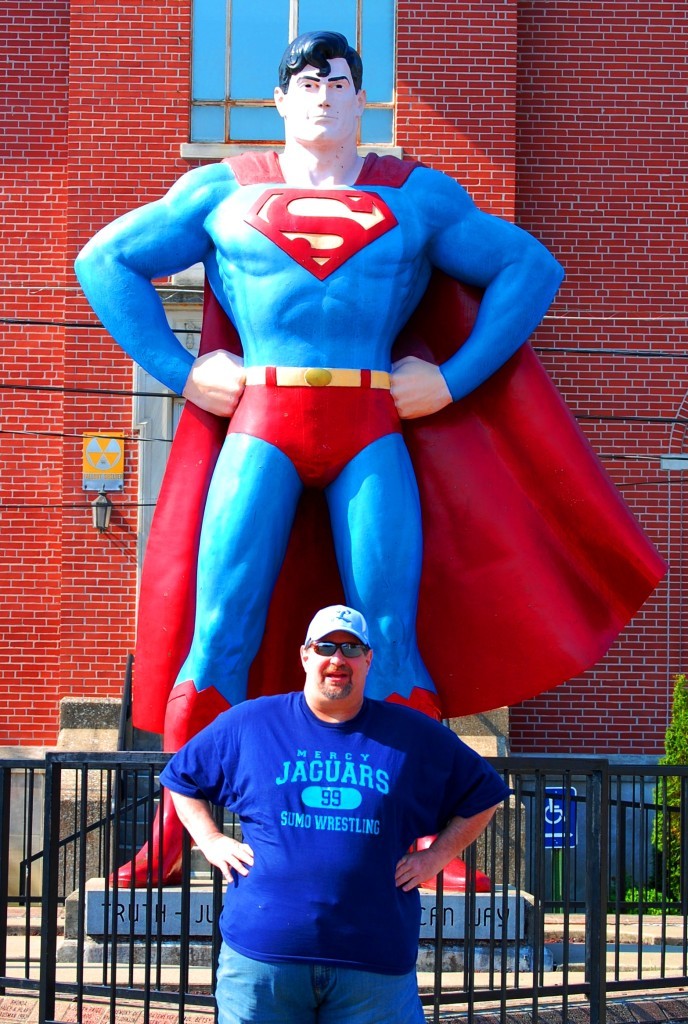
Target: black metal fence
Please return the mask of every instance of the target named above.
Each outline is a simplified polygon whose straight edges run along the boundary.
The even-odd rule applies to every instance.
[[[489,892],[450,892],[440,879],[435,890],[424,891],[418,970],[423,1001],[429,1020],[469,1017],[487,1008],[502,1015],[516,1008],[533,1012],[552,1006],[566,1015],[571,1001],[587,1000],[593,1023],[603,1021],[608,994],[678,988],[688,983],[688,767],[610,766],[605,760],[491,759],[512,788],[512,796],[466,857],[469,880],[477,869],[490,876]],[[37,999],[41,1024],[60,1019],[114,1021],[186,1020],[213,1016],[213,968],[218,952],[217,922],[222,900],[222,879],[186,845],[181,886],[163,890],[152,883],[139,890],[105,882],[118,864],[128,861],[148,838],[159,799],[158,775],[167,755],[137,753],[106,754],[49,753],[44,761],[0,761],[0,903],[8,912],[0,915],[0,995]],[[227,817],[224,827],[234,830],[238,823]]]

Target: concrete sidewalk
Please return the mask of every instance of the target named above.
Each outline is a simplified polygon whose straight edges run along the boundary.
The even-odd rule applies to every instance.
[[[688,997],[672,993],[658,998],[649,998],[645,995],[638,995],[632,998],[608,999],[605,1024],[674,1024],[688,1024]],[[586,1002],[575,1002],[571,999],[565,1018],[561,1010],[547,1005],[541,1005],[536,1015],[531,1011],[512,1009],[506,1011],[505,1024],[590,1024],[590,1009]],[[473,1016],[474,1024],[503,1024],[499,1011],[476,1011]],[[440,1021],[444,1024],[464,1024],[468,1019],[467,1012],[440,1011]]]
[[[672,993],[660,998],[649,998],[643,995],[635,997],[610,1000],[607,1005],[606,1024],[688,1024],[688,998],[678,993]],[[561,1009],[542,1004],[536,1014],[529,1010],[511,1009],[506,1012],[505,1024],[590,1024],[590,1011],[586,1003],[571,1000],[565,1019]],[[35,1024],[38,1020],[38,1000],[24,995],[0,996],[0,1024]],[[110,1008],[108,1004],[92,1002],[83,1007],[80,1024],[110,1024]],[[144,1024],[144,1010],[130,1004],[117,1006],[115,1013],[115,1024]],[[150,1010],[148,1018],[149,1024],[178,1024],[178,1010],[158,1007]],[[76,1005],[71,1001],[62,1001],[57,1004],[56,1019],[65,1024],[77,1021]],[[195,1008],[184,1013],[184,1024],[211,1024],[214,1014]],[[487,1010],[473,1013],[474,1024],[504,1024],[498,1010]],[[438,1017],[443,1024],[465,1024],[468,1020],[467,1012],[443,1009]],[[432,1010],[426,1007],[426,1019],[432,1021]]]
[[[625,916],[618,921],[618,929],[612,927],[613,919],[608,920],[607,979],[632,985],[637,975],[639,952],[649,989],[642,993],[629,988],[608,995],[606,1024],[688,1024],[688,986],[683,985],[683,967],[685,923],[682,918],[643,918],[640,934],[638,916]],[[570,995],[565,1020],[560,993],[540,997],[536,1014],[528,995],[519,1000],[511,990],[504,1022],[495,1002],[474,1004],[473,1021],[483,1024],[590,1024],[590,1011],[583,996]],[[564,957],[564,944],[572,983],[579,983],[584,959],[585,917],[571,914],[566,932],[560,915],[546,915],[545,940],[553,955],[554,969],[540,980],[548,986],[562,987],[561,963]],[[40,975],[40,918],[35,910],[27,921],[25,912],[11,907],[8,913],[8,974],[22,978],[28,949],[28,975],[36,984]],[[12,988],[0,997],[0,1024],[38,1024],[38,1001],[35,994]],[[81,1014],[81,1024],[110,1024],[110,1004],[91,998]],[[180,1024],[177,1007],[152,998],[148,1024]],[[117,1006],[115,1024],[143,1024],[144,1012],[141,1003],[120,1001]],[[465,1002],[441,1008],[439,1019],[444,1024],[464,1024],[469,1019]],[[210,976],[207,968],[191,967],[189,973],[190,991],[209,993]],[[63,999],[57,1004],[56,1020],[67,1023],[78,1021],[74,999]],[[213,1013],[193,1005],[184,1014],[184,1024],[212,1024]],[[178,967],[162,967],[162,987],[169,992],[178,991]],[[463,978],[461,973],[444,972],[444,989],[460,992]],[[91,964],[84,969],[83,982],[98,984],[103,969]],[[672,977],[671,988],[651,991],[652,979],[661,973]],[[420,971],[418,980],[422,993],[432,992],[434,978],[430,973]],[[57,981],[71,982],[74,965],[61,964],[57,968]],[[133,969],[132,983],[142,987],[149,969],[145,964]],[[533,977],[520,970],[518,983],[527,991],[532,985]],[[490,979],[475,975],[476,989],[488,988]],[[426,1018],[432,1022],[432,1007],[426,1007]]]

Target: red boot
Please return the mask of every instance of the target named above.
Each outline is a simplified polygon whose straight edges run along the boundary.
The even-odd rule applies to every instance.
[[[179,884],[181,877],[183,827],[178,817],[169,793],[161,789],[160,804],[153,821],[150,840],[143,845],[133,860],[120,867],[117,872],[117,882],[120,889],[129,887],[142,888],[149,884],[149,865],[150,867],[150,884],[154,886]],[[110,875],[109,884],[113,885],[114,875]],[[152,857],[148,854],[152,848]]]
[[[394,693],[384,699],[388,702],[403,705],[420,711],[429,717],[438,721],[443,718],[438,694],[433,691],[420,687],[414,687],[409,697],[402,697],[401,695]]]
[[[443,871],[443,890],[447,892],[466,892],[466,864],[461,858],[455,857],[445,867]],[[477,868],[471,872],[470,880],[475,891],[482,893],[491,891],[492,887],[489,877]],[[417,840],[416,849],[423,850],[431,846],[436,836],[430,836]],[[437,878],[432,878],[422,883],[423,888],[436,889]]]
[[[143,845],[133,860],[118,869],[117,878],[119,888],[135,887],[140,888],[149,885],[149,875],[152,885],[175,885],[181,881],[182,846],[184,830],[170,797],[162,788],[160,806],[154,818],[150,840]],[[174,687],[169,697],[165,717],[163,740],[163,750],[172,752],[176,751],[230,706],[213,686],[199,692],[191,681],[187,681]]]

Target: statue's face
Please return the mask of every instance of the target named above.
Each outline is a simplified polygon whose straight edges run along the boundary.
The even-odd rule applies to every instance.
[[[365,94],[362,90],[356,94],[348,64],[344,58],[333,58],[330,62],[331,70],[329,76],[321,77],[315,67],[307,66],[291,78],[286,95],[279,87],[275,89],[275,101],[277,108],[285,123],[285,138],[307,143],[325,143],[329,145],[352,138],[355,142],[359,120],[365,105]]]

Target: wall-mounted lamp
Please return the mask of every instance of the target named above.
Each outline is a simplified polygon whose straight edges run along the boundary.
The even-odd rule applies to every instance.
[[[91,503],[93,527],[101,533],[107,531],[109,527],[113,504],[103,489]]]

